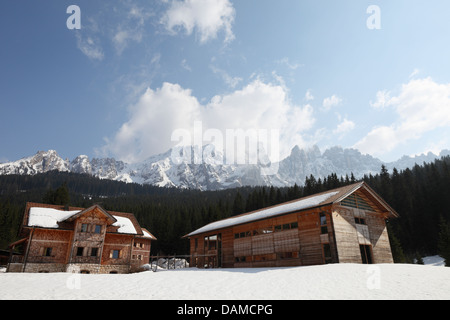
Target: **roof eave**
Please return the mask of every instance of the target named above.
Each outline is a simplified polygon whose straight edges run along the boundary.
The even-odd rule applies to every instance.
[[[181,239],[188,238],[202,234],[208,233],[215,232],[226,229],[231,228],[238,226],[256,222],[264,220],[271,218],[275,218],[278,217],[295,213],[300,213],[306,211],[313,210],[324,207],[329,206],[333,204],[333,202],[328,202],[330,203],[326,203],[316,206],[307,208],[299,210],[295,210],[287,212],[271,217],[267,218],[267,217],[254,220],[240,223],[226,227],[223,227],[202,232],[198,232],[198,234],[196,231],[201,229],[201,228],[188,234],[184,235]],[[208,225],[204,226],[205,227]]]

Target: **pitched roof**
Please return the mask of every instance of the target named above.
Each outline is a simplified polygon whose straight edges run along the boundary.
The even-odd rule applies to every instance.
[[[142,237],[149,238],[153,240],[157,240],[157,238],[151,233],[147,230],[147,229],[143,228],[142,227],[143,235]]]
[[[361,182],[302,198],[263,209],[261,209],[222,220],[211,223],[184,236],[184,237],[188,237],[199,234],[251,222],[264,219],[286,214],[338,203],[350,195],[358,190],[364,190],[365,194],[373,200],[381,209],[381,211],[387,212],[390,217],[398,217],[398,214],[364,182]]]
[[[99,206],[95,205],[88,208],[68,207],[66,208],[63,206],[42,204],[38,203],[27,203],[26,209],[23,222],[23,226],[28,227],[36,227],[52,229],[56,229],[60,228],[59,223],[68,222],[72,222],[82,215],[95,209],[97,209],[106,216],[108,220],[108,224],[118,228],[116,233],[127,234],[133,234],[142,237],[147,237],[156,239],[152,234],[147,231],[147,235],[140,226],[134,215],[130,213],[107,211]]]
[[[70,222],[75,220],[84,214],[91,211],[95,209],[98,209],[102,214],[106,216],[106,218],[111,222],[109,223],[113,223],[117,222],[117,219],[105,210],[98,205],[94,205],[90,207],[80,211],[73,215],[69,216],[65,219],[62,221]]]

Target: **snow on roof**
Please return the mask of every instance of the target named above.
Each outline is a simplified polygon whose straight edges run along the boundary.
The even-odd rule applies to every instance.
[[[58,223],[59,222],[63,221],[80,212],[81,211],[63,211],[49,208],[31,207],[29,213],[28,226],[33,227],[55,228],[59,228]]]
[[[118,221],[114,223],[113,222],[113,226],[117,226],[120,228],[117,230],[119,233],[136,234],[137,234],[137,232],[131,220],[125,217],[116,216],[112,216]]]
[[[147,237],[153,239],[157,240],[156,239],[151,233],[150,233],[145,229],[143,227],[142,229],[144,236],[145,237]]]
[[[259,210],[255,212],[238,216],[236,217],[218,221],[211,223],[187,235],[187,237],[198,234],[232,226],[254,221],[290,212],[298,211],[317,206],[339,193],[339,191],[335,191],[299,200],[265,209]]]
[[[51,228],[55,229],[59,227],[58,222],[61,222],[81,212],[80,210],[74,211],[64,211],[50,208],[34,207],[30,207],[29,214],[28,227],[36,227]],[[116,231],[120,233],[134,234],[138,234],[132,222],[129,218],[118,216],[113,216],[117,221],[112,225],[120,228]]]

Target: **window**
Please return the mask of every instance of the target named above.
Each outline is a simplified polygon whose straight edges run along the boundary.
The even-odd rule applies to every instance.
[[[279,225],[275,226],[275,232],[286,231],[286,230],[297,229],[298,227],[298,222],[291,222],[293,223],[282,224],[284,225]]]
[[[77,247],[76,257],[77,256],[83,256],[84,248],[85,247]]]
[[[98,248],[91,248],[91,257],[97,257],[98,255]]]
[[[44,247],[43,256],[50,257],[52,252],[52,248],[48,247],[46,247],[45,249]]]
[[[369,245],[360,245],[360,250],[363,264],[372,264],[372,253],[371,246]]]
[[[320,224],[323,225],[327,225],[327,221],[325,213],[321,212],[320,215]]]
[[[209,240],[209,243],[208,250],[216,250],[216,241],[212,240]]]
[[[321,233],[322,234],[326,234],[328,233],[327,222],[326,216],[324,212],[321,212],[319,216],[320,216]]]
[[[136,242],[134,243],[134,247],[139,248],[144,248],[144,243]]]
[[[95,227],[95,231],[94,232],[98,234],[100,234],[102,229],[102,226],[100,225],[96,225]]]
[[[80,232],[87,232],[88,226],[88,224],[83,224],[82,223]]]
[[[115,259],[119,259],[120,255],[120,250],[111,250],[110,254],[110,258]]]
[[[243,238],[252,236],[252,232],[251,231],[247,231],[245,232],[235,233],[234,236],[235,239]],[[210,239],[211,241],[211,236]]]
[[[217,235],[212,235],[208,237],[205,237],[205,249],[208,248],[208,250],[216,250],[217,248],[217,242],[218,238]]]
[[[289,252],[277,253],[277,257],[280,259],[294,259],[299,257],[298,252],[296,251],[294,252]]]
[[[253,256],[253,260],[256,262],[267,261],[271,261],[276,260],[276,254],[262,254],[260,255],[255,255]]]
[[[355,217],[355,222],[356,224],[360,224],[365,225],[366,223],[364,218]]]
[[[254,236],[268,234],[273,233],[273,229],[272,226],[269,226],[269,227],[253,230],[252,235]]]

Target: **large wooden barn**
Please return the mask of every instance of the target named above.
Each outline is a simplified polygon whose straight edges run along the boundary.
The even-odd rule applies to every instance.
[[[399,217],[396,212],[364,182],[354,184],[267,208],[243,214],[209,224],[184,236],[190,239],[191,266],[204,267],[262,267],[316,265],[330,263],[394,263],[387,232],[386,223],[387,219]]]
[[[15,247],[21,245],[23,250],[20,255],[11,255],[7,270],[11,272],[70,272],[93,273],[126,273],[138,271],[142,265],[149,263],[151,241],[156,239],[149,231],[141,227],[133,214],[127,213],[107,211],[97,205],[87,208],[66,207],[62,206],[34,203],[27,203],[20,231],[21,239],[10,245],[11,251]]]

